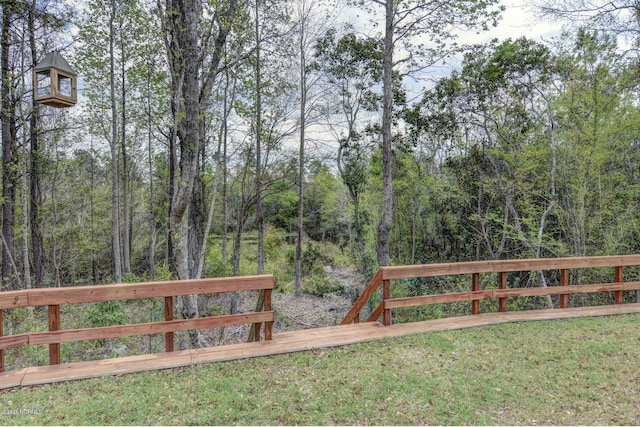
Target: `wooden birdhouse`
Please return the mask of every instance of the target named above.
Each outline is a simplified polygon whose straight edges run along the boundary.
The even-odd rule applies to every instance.
[[[35,98],[36,102],[54,107],[61,108],[74,106],[77,102],[77,75],[64,58],[59,52],[50,52],[42,61],[36,65],[33,76],[34,80],[33,85]]]

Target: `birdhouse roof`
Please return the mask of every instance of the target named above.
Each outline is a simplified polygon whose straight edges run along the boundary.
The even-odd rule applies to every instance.
[[[37,72],[46,70],[52,68],[54,68],[58,70],[71,75],[76,76],[76,72],[72,69],[68,63],[60,53],[56,51],[48,53],[45,58],[36,65],[35,70]]]

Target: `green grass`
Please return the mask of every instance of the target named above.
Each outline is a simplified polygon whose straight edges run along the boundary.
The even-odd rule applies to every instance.
[[[640,316],[624,316],[513,324],[421,335],[350,346],[343,348],[200,366],[185,369],[111,377],[4,392],[0,397],[0,425],[48,424],[213,425],[319,424],[398,425],[440,424],[445,425],[551,425],[624,425],[640,423]]]

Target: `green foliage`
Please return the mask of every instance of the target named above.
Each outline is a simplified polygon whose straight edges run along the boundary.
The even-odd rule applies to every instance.
[[[100,327],[122,325],[127,322],[127,318],[125,301],[118,300],[116,301],[107,301],[96,303],[87,315],[87,319],[89,322],[91,327]]]
[[[495,41],[466,53],[461,71],[440,80],[434,89],[427,92],[422,102],[407,110],[405,117],[411,128],[409,135],[428,154],[421,160],[427,168],[439,167],[438,171],[422,181],[434,186],[433,192],[413,184],[411,163],[401,159],[403,172],[396,179],[399,189],[396,205],[398,222],[393,239],[400,264],[407,262],[407,248],[414,250],[418,260],[450,260],[626,253],[619,242],[633,242],[635,210],[631,209],[624,194],[636,193],[637,180],[634,174],[623,172],[626,167],[620,156],[636,161],[638,151],[624,129],[638,128],[638,115],[624,88],[615,86],[626,80],[623,76],[628,68],[617,53],[612,38],[595,33],[579,32],[576,38],[554,52],[547,46],[524,39]],[[442,165],[432,163],[432,156],[441,155],[443,142],[453,150]],[[407,236],[428,236],[416,246],[407,244]],[[419,193],[419,189],[426,197],[415,204]],[[559,83],[552,89],[547,83],[553,80]]]
[[[409,278],[404,281],[404,286],[406,290],[408,296],[418,296],[427,295],[428,289],[428,282],[423,278]]]
[[[284,241],[280,233],[271,232],[266,235],[264,244],[265,252],[265,256],[270,259],[279,259],[282,249],[284,245]]]
[[[168,266],[164,263],[159,263],[155,265],[156,280],[159,281],[167,281],[172,280],[173,276]]]
[[[340,37],[335,29],[331,29],[316,42],[316,61],[312,64],[313,68],[322,70],[330,76],[334,84],[341,81],[355,80],[354,90],[359,91],[365,91],[363,98],[373,100],[368,105],[370,110],[375,110],[375,104],[379,102],[379,95],[374,95],[370,88],[375,83],[379,83],[382,79],[382,70],[383,48],[382,40],[376,38],[359,36],[353,33],[347,33]]]
[[[123,283],[139,283],[143,281],[144,279],[137,275],[132,273],[127,273],[123,274]]]
[[[302,272],[304,276],[311,275],[324,277],[325,275],[324,266],[333,264],[334,258],[328,249],[327,246],[312,242],[309,242],[303,246],[302,265]],[[287,257],[289,265],[293,267],[295,260],[295,250],[292,248],[287,251]]]
[[[27,346],[22,349],[24,359],[25,359],[29,366],[45,366],[49,364],[49,351],[48,346],[42,345],[35,345],[33,346]]]
[[[317,275],[315,275],[304,278],[302,285],[303,292],[309,294],[321,297],[331,293],[344,291],[345,287],[339,280],[331,279]]]
[[[215,260],[208,261],[206,267],[205,273],[206,277],[224,277],[233,275],[232,265],[225,264],[219,259],[213,259]]]
[[[314,172],[305,189],[304,206],[305,213],[304,218],[304,230],[315,240],[336,242],[340,240],[340,236],[348,230],[348,219],[346,209],[346,195],[342,190],[339,182],[326,165],[321,165]]]
[[[265,215],[273,226],[279,229],[290,229],[297,219],[298,201],[298,195],[290,189],[288,183],[281,181],[270,191],[274,192],[265,197],[264,204]]]

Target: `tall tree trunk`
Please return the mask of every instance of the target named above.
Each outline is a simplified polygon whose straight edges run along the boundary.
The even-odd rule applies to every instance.
[[[368,282],[371,278],[367,269],[367,261],[365,249],[363,225],[360,216],[360,199],[358,193],[352,193],[354,221],[353,228],[355,229],[356,237],[356,243],[358,251],[358,255],[360,260],[360,268],[362,276],[362,287],[359,292],[363,291]],[[353,302],[360,296],[356,294]],[[370,301],[370,309],[373,310],[372,303]]]
[[[149,178],[149,233],[148,258],[150,277],[152,281],[156,281],[155,260],[156,232],[156,223],[154,211],[155,197],[155,192],[153,174],[153,150],[152,145],[153,125],[151,79],[152,70],[150,63],[147,70],[147,122],[148,156]]]
[[[122,251],[123,273],[131,273],[131,251],[130,247],[131,241],[131,213],[130,200],[129,177],[129,171],[130,167],[126,144],[126,122],[127,118],[126,109],[126,69],[125,46],[121,35],[120,40],[121,68],[120,72],[121,84],[121,127],[121,133],[120,138],[122,158],[122,171],[121,175],[122,185],[122,192],[121,196],[122,200],[122,229],[121,233]]]
[[[190,279],[188,258],[189,237],[187,221],[189,217],[187,210],[192,200],[195,181],[198,168],[198,155],[201,143],[200,139],[199,78],[198,26],[200,11],[197,0],[180,1],[167,1],[174,7],[168,8],[167,14],[176,13],[171,18],[177,27],[174,35],[177,39],[182,63],[182,74],[178,112],[178,140],[180,147],[179,167],[176,173],[177,183],[173,197],[169,221],[172,238],[175,273],[180,280]],[[182,318],[198,318],[197,296],[192,295],[179,298]],[[198,333],[190,333],[192,347],[203,347]]]
[[[29,155],[28,151],[29,147],[26,129],[23,129],[22,136],[22,147],[20,151],[20,173],[22,216],[22,269],[23,289],[32,289],[32,283],[29,253],[29,235],[30,227],[29,204],[30,196],[28,178],[28,171]],[[22,73],[21,90],[26,91],[26,72],[23,72],[27,69],[24,58],[21,65]],[[22,107],[23,103],[18,103],[18,113],[20,122],[25,128],[27,120]]]
[[[198,270],[200,262],[199,257],[200,251],[206,244],[206,228],[207,212],[205,200],[206,196],[206,190],[204,181],[201,178],[202,173],[205,169],[204,143],[203,142],[198,158],[198,164],[191,204],[188,210],[189,216],[188,222],[189,226],[189,236],[188,240],[189,246],[188,252],[189,256],[189,278],[199,278]],[[205,131],[201,128],[199,141],[205,141]]]
[[[110,145],[111,151],[112,193],[112,245],[114,272],[114,283],[122,283],[122,253],[120,228],[120,181],[118,139],[118,123],[116,103],[115,78],[115,30],[114,25],[116,10],[116,1],[112,0],[111,6],[109,27],[110,31],[109,37],[110,49],[110,88],[112,115],[112,129]]]
[[[90,201],[90,222],[91,238],[96,239],[95,222],[95,215],[96,211],[95,206],[95,198],[94,196],[96,184],[95,173],[95,152],[93,138],[91,138],[90,149],[91,156],[90,157],[90,193],[89,197]],[[92,276],[94,284],[98,284],[101,278],[98,277],[97,266],[97,248],[94,246],[91,251]]]
[[[231,111],[228,100],[228,90],[230,82],[229,73],[225,68],[224,76],[225,74],[224,106],[224,119],[222,125],[222,156],[221,160],[222,174],[222,224],[221,247],[221,252],[222,264],[226,266],[228,259],[227,249],[228,237],[228,209],[227,186],[228,177],[227,162],[228,132],[228,118]]]
[[[167,15],[177,51],[169,50],[170,60],[173,64],[172,76],[176,99],[175,111],[178,141],[180,150],[179,167],[175,176],[175,185],[172,197],[169,223],[172,251],[171,267],[179,280],[190,279],[188,257],[189,237],[187,221],[189,217],[187,211],[192,199],[197,169],[200,146],[199,71],[198,27],[201,11],[197,0],[180,1],[167,0]],[[197,295],[188,295],[178,298],[179,314],[184,318],[198,318]],[[191,346],[201,347],[207,345],[196,331],[190,331]],[[180,342],[180,348],[185,347],[185,342]]]
[[[226,148],[228,133],[227,124],[231,111],[228,100],[229,94],[229,82],[228,73],[226,73],[223,100],[223,109],[222,120],[218,135],[218,144],[215,156],[215,164],[214,181],[212,187],[212,194],[208,209],[206,223],[203,234],[204,238],[201,243],[197,260],[197,265],[196,278],[200,278],[204,273],[206,251],[208,242],[208,238],[212,224],[218,192],[219,182],[221,178],[225,179],[226,175],[220,170],[226,167],[226,159],[222,159],[222,150]],[[223,223],[223,263],[226,263],[226,216]],[[232,94],[236,91],[232,89]]]
[[[305,58],[305,24],[304,20],[305,12],[301,13],[300,32],[300,71],[300,128],[298,178],[298,209],[297,232],[295,259],[295,296],[302,296],[302,246],[304,215],[304,189],[305,147],[306,111],[307,91],[306,65]]]
[[[174,94],[174,119],[179,145],[179,161],[171,203],[169,223],[172,250],[171,265],[174,274],[179,280],[190,279],[189,253],[189,217],[188,210],[192,203],[198,168],[198,157],[202,149],[201,129],[203,112],[211,97],[214,78],[219,72],[218,68],[226,40],[236,15],[237,0],[222,2],[227,8],[224,12],[220,9],[220,14],[216,13],[213,18],[220,27],[214,41],[208,71],[199,73],[203,64],[201,56],[201,21],[203,17],[202,3],[198,0],[166,0],[163,21],[167,34],[167,51]],[[179,306],[181,314],[184,318],[198,318],[197,297],[193,295],[179,298]],[[197,331],[191,331],[190,336],[191,345],[197,347],[207,344]]]
[[[44,244],[41,227],[40,208],[43,202],[43,197],[41,188],[42,164],[42,152],[38,130],[39,122],[39,109],[35,101],[35,95],[32,91],[32,110],[30,118],[30,150],[31,154],[30,159],[30,201],[29,206],[31,237],[31,241],[33,264],[34,286],[39,289],[43,285],[44,271],[43,265],[44,259],[44,252],[43,248]],[[33,0],[31,7],[29,9],[29,41],[33,68],[37,63],[37,53],[35,37],[35,19],[34,12],[36,5],[36,0]]]
[[[348,191],[353,207],[353,223],[350,228],[355,232],[356,243],[354,248],[351,249],[352,254],[355,258],[356,249],[357,247],[357,255],[360,260],[360,266],[362,277],[362,283],[365,287],[370,279],[368,275],[365,250],[363,225],[361,220],[360,203],[360,190],[357,185],[353,185],[353,180],[347,177],[347,173],[345,169],[344,160],[344,151],[351,140],[351,136],[354,135],[354,123],[350,117],[349,124],[348,137],[339,144],[336,164],[341,177],[347,185]],[[355,295],[356,299],[360,295]]]
[[[214,179],[212,193],[207,214],[205,227],[203,234],[204,237],[202,241],[198,252],[196,273],[195,274],[195,278],[199,278],[203,277],[205,264],[206,253],[208,241],[208,236],[210,232],[213,220],[214,212],[217,196],[220,177],[220,170],[221,164],[219,160],[220,156],[222,140],[220,138],[219,141],[216,157],[216,166],[214,174]]]
[[[256,77],[256,82],[255,86],[256,94],[256,124],[255,128],[256,132],[256,163],[255,170],[256,200],[256,219],[258,231],[258,263],[257,274],[264,274],[264,242],[265,224],[262,200],[262,167],[261,150],[262,116],[261,93],[261,67],[260,56],[259,9],[259,1],[256,1],[255,6],[256,63],[255,67]]]
[[[236,226],[236,230],[233,243],[233,247],[232,260],[234,276],[238,276],[240,273],[240,262],[242,245],[241,242],[244,227],[245,217],[244,202],[242,202],[238,208]]]
[[[2,262],[0,270],[0,289],[14,289],[16,281],[15,272],[15,264],[13,260],[14,233],[13,231],[15,211],[15,187],[16,183],[15,156],[15,136],[16,132],[15,117],[15,107],[12,103],[10,97],[11,91],[9,61],[9,36],[12,14],[15,6],[13,2],[4,2],[2,9],[2,28],[0,37],[1,63],[1,88],[0,93],[1,98],[0,121],[1,130],[3,167],[2,172],[2,249]]]
[[[52,139],[52,147],[55,158],[54,162],[53,175],[51,178],[51,185],[50,185],[53,216],[52,221],[53,229],[59,224],[58,193],[58,188],[57,186],[60,173],[60,152],[57,145],[57,140],[54,136]],[[61,264],[59,252],[59,243],[54,229],[51,233],[51,247],[54,272],[54,286],[59,288],[62,284],[60,272],[61,272]]]
[[[389,237],[392,224],[392,211],[393,207],[392,198],[392,134],[391,130],[393,109],[393,99],[392,80],[394,40],[393,34],[394,28],[394,10],[395,0],[386,0],[386,15],[384,49],[383,68],[383,110],[382,133],[382,209],[377,238],[377,253],[378,263],[381,267],[390,265]]]
[[[177,121],[176,117],[178,117],[176,96],[172,96],[171,104],[172,114],[174,118],[174,122],[171,127],[168,144],[168,171],[169,175],[167,209],[166,215],[170,219],[173,208],[173,204],[177,179],[176,169],[177,159]],[[171,271],[175,273],[178,269],[175,267],[174,244],[174,240],[170,225],[168,225],[166,229],[166,239],[167,243],[166,250],[166,259]]]
[[[411,214],[411,258],[410,264],[413,265],[416,263],[417,239],[417,228],[418,218],[420,210],[420,205],[419,196],[416,194],[413,201],[414,202],[413,211]]]

